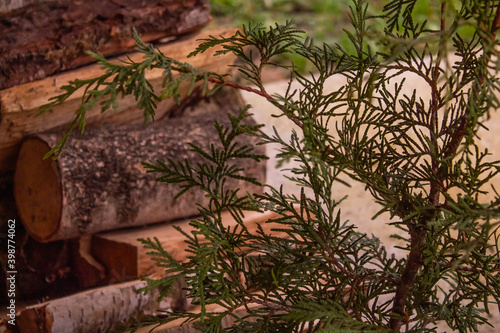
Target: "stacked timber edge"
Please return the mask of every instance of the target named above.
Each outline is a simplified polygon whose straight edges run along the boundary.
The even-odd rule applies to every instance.
[[[32,237],[42,242],[73,238],[102,231],[147,224],[189,216],[197,214],[195,203],[208,204],[208,199],[200,189],[192,189],[179,198],[173,199],[179,191],[179,185],[159,183],[155,180],[162,174],[147,173],[141,162],[145,161],[155,164],[159,161],[177,160],[182,161],[187,160],[194,166],[205,161],[202,156],[192,151],[187,143],[191,142],[208,151],[211,144],[219,146],[217,131],[214,126],[215,121],[230,126],[227,114],[237,114],[243,105],[239,92],[229,88],[219,91],[212,97],[186,109],[180,116],[166,118],[149,125],[136,125],[89,129],[81,136],[75,135],[69,139],[60,157],[56,160],[42,158],[62,137],[62,132],[41,133],[26,138],[19,153],[14,180],[14,191],[19,214],[25,227]],[[256,178],[261,183],[265,183],[265,162],[257,162],[251,159],[237,160],[238,166],[245,170],[245,176]],[[242,180],[230,179],[226,188],[239,189],[241,193],[260,193],[261,187]],[[245,136],[243,144],[256,145],[256,138]],[[265,155],[264,146],[257,146],[257,154]],[[255,124],[251,118],[246,118],[247,124]]]
[[[211,20],[210,15],[209,0],[152,0],[148,1],[134,0],[118,0],[112,1],[90,0],[21,1],[26,4],[18,9],[10,5],[10,1],[2,0],[0,9],[14,9],[0,14],[0,90],[28,82],[42,79],[53,74],[87,64],[93,61],[85,52],[89,51],[98,52],[106,56],[121,54],[133,50],[132,28],[136,28],[146,42],[161,38],[178,36],[198,30],[207,25]]]
[[[127,322],[131,317],[140,318],[140,315],[151,315],[162,306],[158,303],[159,291],[157,290],[147,294],[136,292],[141,288],[145,287],[146,283],[142,281],[132,281],[116,285],[87,291],[70,296],[31,306],[22,311],[17,319],[20,332],[25,333],[66,333],[75,332],[106,332],[117,327],[117,324]]]
[[[42,105],[48,103],[49,99],[62,93],[61,87],[76,79],[85,80],[100,76],[104,72],[101,66],[97,64],[87,66],[55,75],[39,81],[24,84],[0,91],[0,175],[14,170],[16,160],[22,139],[31,134],[67,128],[75,116],[74,112],[80,104],[83,91],[77,91],[62,104],[54,107],[42,116],[37,116]],[[182,62],[187,62],[192,66],[203,70],[226,74],[229,69],[228,65],[235,61],[235,57],[230,54],[215,56],[216,48],[194,57],[188,59],[187,55],[196,49],[199,39],[207,38],[211,35],[221,35],[227,37],[234,34],[234,30],[212,30],[191,34],[175,41],[157,44],[158,49],[166,56]],[[143,111],[139,109],[133,96],[126,96],[118,102],[118,108],[115,113],[111,110],[102,114],[100,104],[87,111],[86,118],[87,126],[110,126],[125,124],[144,124]],[[167,99],[158,103],[156,113],[157,120],[180,107],[172,99]],[[161,92],[163,81],[163,70],[157,69],[146,73],[147,78],[157,93]],[[127,55],[133,61],[142,61],[143,53],[135,52]],[[185,83],[179,88],[182,96],[187,92],[190,83]],[[113,63],[118,63],[122,59],[128,59],[124,56],[109,60]]]

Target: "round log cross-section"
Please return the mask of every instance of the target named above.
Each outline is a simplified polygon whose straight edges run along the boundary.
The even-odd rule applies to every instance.
[[[158,183],[156,179],[162,174],[147,173],[141,162],[150,162],[187,159],[193,166],[205,162],[204,158],[190,150],[188,143],[192,142],[206,149],[218,142],[218,134],[213,125],[215,120],[228,125],[227,113],[236,111],[242,105],[234,97],[224,94],[199,103],[179,116],[165,119],[149,125],[89,129],[81,136],[74,136],[69,139],[61,156],[57,160],[41,159],[61,137],[63,133],[41,133],[25,139],[18,158],[14,180],[14,192],[20,217],[29,233],[40,242],[72,238],[101,231],[147,224],[195,215],[197,211],[196,203],[208,204],[205,193],[198,189],[192,189],[176,200],[174,196],[180,191],[177,184]],[[239,167],[245,169],[245,176],[255,177],[261,182],[265,182],[265,163],[248,159],[238,161]],[[241,180],[231,180],[226,186],[234,189],[239,188],[242,192],[261,192],[260,187]],[[245,137],[246,143],[254,145],[253,138]],[[262,146],[258,146],[259,154],[264,154]]]
[[[18,198],[17,203],[26,227],[31,235],[37,235],[37,239],[49,239],[57,232],[61,218],[62,208],[62,187],[60,183],[60,172],[57,162],[51,159],[43,159],[44,154],[48,152],[50,148],[48,144],[38,138],[30,138],[25,143],[20,150],[15,180],[16,185],[15,192]]]

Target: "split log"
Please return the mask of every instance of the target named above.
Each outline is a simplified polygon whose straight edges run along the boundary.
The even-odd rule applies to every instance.
[[[91,255],[91,246],[92,240],[91,235],[86,235],[72,241],[73,245],[73,269],[78,281],[79,286],[82,290],[105,284],[106,268]]]
[[[88,129],[81,137],[70,138],[62,155],[57,160],[41,159],[61,137],[62,133],[45,133],[35,135],[24,141],[18,158],[14,180],[14,192],[20,217],[28,232],[38,241],[49,241],[72,238],[101,231],[141,225],[195,215],[197,211],[195,203],[207,204],[208,200],[200,189],[193,189],[174,201],[174,195],[180,191],[178,185],[158,183],[154,181],[160,174],[147,173],[141,163],[145,161],[153,163],[158,160],[189,160],[192,165],[203,162],[203,158],[189,149],[187,143],[192,142],[206,149],[213,143],[218,144],[218,134],[213,125],[215,120],[228,125],[227,113],[236,113],[243,103],[238,92],[233,90],[224,90],[209,99],[203,100],[181,116],[167,119],[148,125]],[[247,159],[238,161],[240,167],[244,168],[247,176],[254,177],[263,183],[265,179],[265,163]],[[261,187],[239,180],[230,180],[227,185],[231,188],[238,188],[243,192],[261,192]],[[245,138],[250,145],[257,143],[254,138]],[[258,146],[257,151],[261,154],[265,153],[263,146]],[[246,119],[250,124],[254,120]]]
[[[20,333],[97,332],[105,332],[117,328],[118,324],[126,322],[132,317],[138,317],[142,315],[152,315],[158,308],[168,309],[168,305],[158,303],[159,290],[155,290],[147,294],[136,292],[141,288],[145,287],[146,283],[142,281],[132,281],[117,285],[112,285],[76,294],[62,298],[27,307],[18,315],[16,322]]]
[[[98,65],[90,65],[83,68],[59,74],[40,81],[25,84],[0,91],[0,173],[13,170],[22,139],[27,135],[56,129],[69,125],[75,116],[74,111],[81,102],[82,91],[76,93],[70,97],[61,105],[53,108],[43,116],[37,117],[40,106],[48,103],[49,99],[63,92],[58,88],[76,79],[88,79],[102,75],[103,69]],[[208,51],[195,57],[187,59],[187,55],[195,49],[199,43],[198,39],[208,38],[209,35],[218,35],[229,36],[235,32],[218,30],[205,32],[191,35],[185,39],[157,46],[159,50],[167,56],[183,62],[187,62],[198,68],[223,74],[229,70],[228,66],[235,61],[235,57],[229,54],[213,57],[216,49]],[[88,125],[99,124],[140,124],[144,122],[143,112],[137,108],[137,103],[132,96],[127,96],[120,101],[117,112],[108,111],[102,114],[98,104],[94,109],[88,111],[86,117]],[[179,106],[170,98],[159,103],[156,113],[157,120]],[[154,70],[147,73],[147,77],[156,91],[161,90],[163,79],[163,70]],[[129,55],[133,61],[140,61],[144,55],[140,53],[134,53]],[[188,83],[181,87],[181,95],[188,90]],[[110,62],[119,62],[119,59],[115,59]]]
[[[186,249],[185,236],[173,228],[174,225],[181,227],[183,231],[190,233],[193,229],[188,218],[168,224],[157,225],[144,228],[135,228],[131,230],[124,230],[101,233],[92,236],[92,255],[106,267],[108,283],[114,283],[143,277],[155,273],[160,269],[147,253],[149,250],[145,249],[143,244],[138,241],[139,238],[145,239],[153,237],[157,237],[164,249],[179,261],[185,261],[187,254]],[[259,224],[269,234],[280,237],[286,237],[286,233],[273,231],[270,229],[284,226],[273,223],[264,223],[268,220],[279,217],[277,213],[269,212],[264,213],[252,212],[245,212],[244,222],[250,233],[255,234]],[[237,223],[227,211],[222,219],[225,226],[235,227]]]
[[[113,1],[91,0],[53,0],[32,3],[17,9],[0,14],[0,78],[0,90],[24,83],[42,79],[52,74],[93,62],[95,61],[84,53],[89,50],[109,56],[130,52],[134,45],[131,32],[133,27],[149,41],[168,36],[177,36],[198,30],[207,25],[211,20],[208,0],[152,0],[148,1],[136,0],[117,0]]]

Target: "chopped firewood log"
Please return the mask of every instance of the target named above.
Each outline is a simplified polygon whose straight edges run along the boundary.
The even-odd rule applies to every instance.
[[[136,0],[117,0],[113,1],[91,0],[82,1],[78,0],[53,0],[32,2],[20,8],[0,14],[0,86],[0,90],[28,82],[42,79],[52,74],[87,64],[95,61],[84,52],[88,50],[101,53],[107,56],[122,54],[133,50],[132,27],[142,34],[144,39],[149,41],[164,37],[177,36],[198,30],[207,25],[211,20],[208,0],[152,0],[148,1]]]
[[[168,304],[160,304],[158,300],[160,290],[154,290],[147,294],[136,292],[147,285],[144,281],[132,281],[116,285],[112,285],[90,290],[62,298],[51,300],[44,303],[29,306],[22,310],[16,319],[16,325],[20,333],[97,332],[107,332],[118,327],[118,324],[127,322],[132,317],[137,317],[154,314],[160,308],[167,310],[171,309]]]
[[[181,227],[183,231],[188,233],[194,229],[189,223],[191,219],[185,219],[166,224],[161,224],[144,228],[136,228],[128,230],[112,231],[94,235],[92,241],[92,255],[106,267],[108,282],[113,283],[147,276],[158,271],[156,264],[147,253],[148,251],[138,239],[145,239],[154,237],[158,238],[164,249],[179,261],[184,261],[189,253],[185,252],[187,248],[184,235],[175,230],[173,226]],[[254,212],[245,212],[244,222],[250,233],[256,234],[258,224],[269,234],[281,237],[287,237],[284,232],[272,231],[272,228],[284,227],[275,223],[264,223],[272,219],[279,218],[278,214],[271,212],[262,213]],[[225,226],[236,227],[237,223],[227,211],[222,219]]]
[[[216,120],[229,127],[227,114],[239,112],[243,102],[238,92],[234,90],[223,90],[206,100],[202,100],[181,116],[165,119],[149,125],[126,126],[88,129],[82,136],[73,136],[67,143],[62,155],[56,160],[41,158],[61,139],[62,132],[36,134],[24,141],[18,158],[14,180],[14,192],[20,217],[27,231],[36,239],[43,242],[77,237],[102,231],[142,225],[194,215],[198,212],[195,203],[208,204],[208,199],[200,189],[191,189],[175,201],[174,197],[179,191],[179,185],[155,182],[161,174],[147,173],[141,162],[150,162],[187,159],[193,166],[206,161],[202,156],[193,152],[187,144],[192,142],[208,150],[211,144],[219,144],[218,133],[213,125]],[[245,170],[245,176],[254,177],[264,184],[265,178],[265,161],[257,162],[252,159],[240,159],[237,165]],[[227,188],[240,189],[241,193],[249,192],[258,193],[263,190],[260,186],[236,179],[228,179]],[[255,145],[257,138],[245,137],[245,144]],[[264,146],[257,146],[256,152],[263,155],[265,150]],[[246,118],[247,124],[255,124],[252,118]]]
[[[121,324],[128,322],[132,317],[139,320],[145,315],[159,314],[158,309],[164,315],[166,311],[172,311],[171,302],[175,301],[172,294],[160,302],[158,301],[159,291],[155,290],[148,294],[136,293],[137,290],[145,286],[145,282],[139,281],[133,281],[125,283],[107,286],[39,304],[27,307],[22,310],[16,321],[20,333],[48,333],[71,332],[106,332],[116,328]],[[136,332],[141,333],[153,332],[158,333],[196,333],[200,331],[194,327],[193,323],[185,323],[184,318],[160,326],[152,331],[152,326],[140,328]],[[230,328],[235,323],[234,316],[228,315],[221,322],[223,328]],[[219,305],[209,304],[206,311],[218,312],[226,310]],[[234,314],[241,317],[247,315],[248,308],[241,307],[234,310]],[[200,306],[191,306],[187,309],[191,312],[200,311]],[[250,308],[259,307],[254,303],[246,305]]]
[[[74,112],[80,104],[83,91],[78,91],[66,100],[62,105],[54,107],[48,112],[42,116],[36,116],[41,106],[48,103],[49,99],[62,93],[59,88],[76,79],[84,80],[100,76],[104,72],[100,65],[90,65],[85,67],[55,75],[39,81],[25,84],[0,91],[0,173],[13,170],[22,139],[27,135],[56,129],[65,128],[71,123],[75,116]],[[178,41],[157,46],[159,50],[167,56],[201,69],[223,74],[228,72],[228,66],[236,60],[232,54],[220,55],[214,58],[215,48],[188,60],[187,55],[196,49],[199,39],[206,38],[210,35],[230,35],[235,32],[219,30],[199,33]],[[99,105],[87,112],[86,119],[88,125],[139,124],[144,122],[143,111],[138,108],[133,96],[127,96],[120,101],[116,112],[110,111],[102,113]],[[147,77],[156,91],[160,92],[163,82],[163,70],[153,70],[147,73]],[[172,98],[159,103],[156,112],[156,120],[178,107]],[[128,56],[134,61],[140,61],[144,55],[140,53],[133,53]],[[187,91],[189,85],[185,83],[180,90],[182,96]],[[119,62],[118,58],[110,62]]]

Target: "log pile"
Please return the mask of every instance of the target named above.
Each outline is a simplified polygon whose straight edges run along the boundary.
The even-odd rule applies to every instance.
[[[65,129],[74,117],[74,112],[68,110],[75,110],[81,101],[81,92],[77,92],[66,100],[64,104],[53,108],[41,118],[36,116],[41,106],[47,103],[49,98],[61,94],[60,87],[77,78],[82,80],[95,77],[102,73],[101,66],[94,64],[88,66],[49,77],[45,79],[24,84],[0,91],[0,174],[13,171],[22,139],[31,134],[60,129]],[[167,56],[184,62],[188,62],[193,66],[205,70],[222,73],[228,70],[227,64],[235,60],[228,55],[214,57],[214,52],[206,52],[196,57],[187,59],[187,55],[196,48],[198,39],[207,38],[210,34],[225,35],[233,32],[221,31],[202,32],[190,35],[178,40],[158,45],[158,49]],[[127,96],[119,104],[116,112],[101,113],[100,106],[88,111],[86,117],[88,126],[108,124],[112,125],[143,124],[144,120],[142,111],[137,108],[135,100],[132,96]],[[158,106],[155,117],[159,119],[169,114],[178,107],[173,100],[163,100]],[[156,89],[160,89],[163,81],[162,70],[152,70],[147,75],[148,79]],[[136,53],[126,54],[134,61],[138,61],[142,58],[142,54]],[[180,89],[187,90],[187,86]]]
[[[15,177],[15,195],[20,216],[30,235],[40,241],[49,241],[73,238],[106,230],[135,226],[195,215],[198,211],[192,203],[208,204],[205,194],[199,191],[189,191],[177,200],[171,195],[177,191],[177,185],[163,184],[155,182],[158,175],[147,173],[141,162],[146,161],[153,163],[158,160],[189,160],[193,166],[203,162],[203,158],[190,150],[187,143],[191,142],[207,150],[217,139],[217,131],[213,125],[216,120],[229,126],[227,115],[238,111],[242,105],[230,92],[223,92],[206,102],[201,102],[195,107],[193,112],[185,111],[182,116],[163,119],[148,126],[142,125],[95,127],[68,142],[63,154],[56,160],[42,158],[61,138],[62,132],[47,132],[33,135],[24,140],[18,156]],[[253,161],[246,160],[240,165],[248,171],[247,175],[262,179],[263,169]],[[235,181],[227,185],[236,188],[244,188],[254,193],[259,189],[242,181]]]
[[[40,106],[61,92],[59,88],[70,81],[98,76],[103,70],[85,54],[85,50],[97,51],[117,62],[126,57],[140,61],[141,55],[133,52],[131,28],[135,27],[146,41],[153,42],[167,56],[185,62],[200,40],[211,35],[231,34],[235,31],[200,31],[210,21],[208,0],[103,1],[57,0],[46,1],[28,0],[8,1],[0,0],[0,234],[5,235],[15,220],[15,269],[7,269],[7,247],[0,241],[0,279],[0,332],[106,332],[132,316],[148,315],[159,309],[179,309],[187,306],[181,287],[163,303],[158,303],[157,294],[136,294],[143,285],[141,278],[161,275],[137,239],[156,236],[180,261],[185,258],[183,237],[172,228],[172,222],[188,231],[190,218],[197,213],[195,203],[207,203],[203,193],[194,189],[175,201],[178,187],[156,182],[157,174],[147,173],[141,162],[187,159],[194,165],[202,160],[188,149],[187,142],[193,142],[205,148],[218,140],[213,122],[227,123],[227,114],[237,112],[244,105],[238,92],[223,89],[209,99],[193,94],[178,105],[168,99],[159,103],[155,122],[147,125],[132,96],[121,99],[117,112],[101,113],[99,107],[87,113],[87,132],[70,138],[61,157],[55,160],[41,158],[60,139],[72,120],[82,95],[76,94],[43,116],[36,116]],[[230,55],[214,56],[213,51],[188,60],[190,64],[202,69],[223,73],[235,59]],[[16,326],[5,325],[5,310],[12,300],[8,277],[15,277]],[[271,233],[271,224],[264,223],[273,215],[247,214],[246,221],[250,229],[256,229],[258,223]],[[261,182],[265,181],[265,163],[249,162],[241,167]],[[235,180],[230,186],[254,193],[263,191],[260,187]],[[162,89],[162,71],[152,71],[147,74],[155,89]],[[235,221],[227,214],[223,222],[233,226]]]

